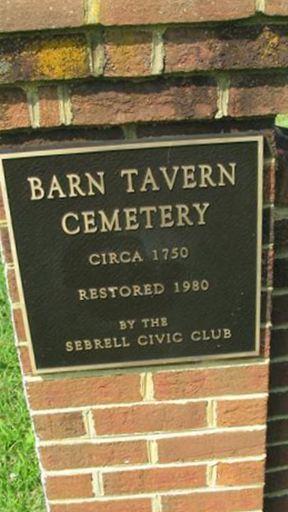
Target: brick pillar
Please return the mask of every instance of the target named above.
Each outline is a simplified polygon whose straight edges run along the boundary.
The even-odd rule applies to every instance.
[[[123,370],[91,371],[43,376],[32,375],[21,302],[17,288],[4,208],[0,202],[0,230],[15,329],[15,337],[23,374],[23,383],[34,427],[48,510],[54,512],[181,512],[188,511],[259,512],[263,510],[264,469],[267,449],[266,439],[273,254],[272,238],[275,160],[274,119],[276,114],[288,112],[287,44],[288,38],[286,2],[276,0],[168,1],[105,0],[91,1],[42,2],[40,16],[39,1],[33,0],[25,4],[19,0],[3,0],[0,7],[1,52],[0,57],[0,149],[62,145],[71,142],[119,140],[156,136],[258,131],[272,144],[272,150],[266,150],[263,217],[264,221],[262,287],[262,350],[260,356],[252,359]],[[283,512],[286,501],[286,401],[285,377],[287,352],[285,305],[287,180],[282,166],[277,173],[276,241],[279,252],[275,264],[274,329],[272,350],[269,439],[269,461],[267,477],[267,512]],[[285,495],[273,499],[273,492]]]

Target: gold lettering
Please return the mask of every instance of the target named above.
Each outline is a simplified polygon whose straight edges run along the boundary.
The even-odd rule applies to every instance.
[[[126,188],[126,192],[130,193],[134,193],[135,191],[135,189],[133,183],[132,176],[134,175],[138,176],[138,170],[136,169],[124,169],[123,171],[122,169],[120,174],[121,178],[126,177],[127,179]]]
[[[79,217],[77,213],[71,212],[67,212],[62,218],[61,224],[64,232],[69,235],[75,235],[79,233],[80,231],[80,227],[78,226],[73,229],[68,227],[68,221],[70,224],[70,220],[73,219],[77,221],[79,221]]]
[[[96,173],[99,178],[98,182],[91,174],[86,172],[85,175],[87,177],[88,183],[88,195],[91,196],[95,195],[95,193],[93,189],[93,187],[103,195],[105,195],[105,188],[104,173],[101,171]]]
[[[182,166],[183,172],[183,189],[192,189],[196,187],[197,186],[197,182],[195,180],[195,167],[194,165],[190,165],[188,166]]]
[[[229,181],[232,186],[235,186],[236,180],[235,173],[236,175],[236,163],[230,163],[230,172],[221,164],[217,164],[218,168],[220,172],[220,177],[218,185],[223,188],[226,184],[225,185],[224,177]]]
[[[49,192],[47,196],[47,199],[54,199],[54,194],[57,193],[59,198],[65,198],[66,196],[66,195],[61,187],[61,186],[56,176],[54,174],[53,177],[51,181]]]
[[[211,176],[213,172],[212,167],[208,165],[199,165],[200,172],[201,174],[201,178],[199,187],[204,188],[206,188],[210,186],[212,187],[216,187],[217,186],[215,182],[212,180]]]
[[[27,181],[29,181],[30,186],[31,194],[30,200],[34,201],[43,199],[45,194],[44,190],[42,186],[42,181],[37,177],[29,177],[28,176]]]
[[[147,168],[146,172],[142,185],[140,189],[141,192],[146,192],[148,189],[148,185],[150,189],[151,188],[152,191],[158,191],[161,189],[160,188],[157,184],[154,178],[151,168]]]
[[[114,231],[122,231],[122,230],[119,224],[119,209],[115,209],[112,214],[110,219],[109,220],[104,210],[99,210],[99,214],[101,218],[102,225],[101,230],[101,232]]]

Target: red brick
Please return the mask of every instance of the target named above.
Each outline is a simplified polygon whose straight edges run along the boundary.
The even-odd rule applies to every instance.
[[[46,409],[66,407],[71,407],[119,402],[126,402],[141,400],[140,389],[140,374],[125,374],[127,375],[100,376],[72,378],[58,380],[29,383],[28,388],[28,393],[32,409]]]
[[[20,35],[1,39],[0,55],[1,67],[0,82],[9,83],[20,81],[49,80],[66,80],[74,78],[82,78],[90,75],[88,48],[86,38],[84,34],[69,34],[65,35],[52,33],[51,32],[46,34]]]
[[[266,0],[265,3],[265,13],[272,16],[288,16],[288,8],[287,1],[285,0]]]
[[[281,392],[270,394],[269,399],[269,407],[268,409],[269,413],[269,417],[281,416],[286,415],[288,414],[288,392]]]
[[[39,87],[39,102],[40,122],[40,126],[42,127],[57,126],[61,124],[60,117],[60,103],[57,88],[49,86]]]
[[[229,115],[235,117],[243,117],[276,115],[279,113],[284,113],[288,111],[288,81],[285,75],[273,73],[267,77],[267,74],[263,75],[254,75],[254,74],[237,77],[232,78],[230,88],[229,111]]]
[[[81,85],[75,84],[71,89],[71,96],[73,119],[73,124],[86,125],[111,125],[138,122],[198,119],[213,118],[217,110],[217,88],[214,79],[198,77],[184,79],[180,78],[171,80],[160,79],[156,81],[149,81],[133,83],[120,81],[115,83],[103,82],[93,82]]]
[[[8,229],[7,227],[1,227],[0,230],[1,251],[2,252],[5,263],[10,263],[13,261],[12,254],[11,246]]]
[[[226,400],[217,402],[217,425],[220,427],[230,427],[237,426],[266,424],[267,399],[248,399],[246,400]]]
[[[127,29],[123,30],[115,29],[107,29],[105,32],[105,76],[143,76],[151,74],[152,35],[152,31],[145,30],[137,28],[138,29]]]
[[[275,326],[288,323],[288,294],[279,295],[274,295],[273,300],[273,310],[272,312],[273,324]],[[288,353],[288,349],[286,353],[287,354]]]
[[[23,347],[23,346],[18,348],[19,358],[20,356],[21,363],[23,370],[24,374],[31,374],[32,372],[32,367],[31,360],[28,347]]]
[[[16,274],[14,269],[9,268],[7,271],[8,286],[9,290],[10,297],[12,302],[15,303],[19,302],[19,296],[16,278]]]
[[[224,486],[241,486],[250,485],[263,484],[264,480],[265,461],[257,461],[253,462],[229,463],[219,463],[217,467],[217,485]]]
[[[147,0],[141,3],[136,0],[125,0],[125,4],[120,0],[102,0],[100,6],[99,20],[101,24],[108,25],[137,25],[169,23],[184,23],[208,21],[216,21],[237,19],[251,17],[255,12],[255,4],[253,0],[223,0],[219,2],[208,0],[204,3],[200,0],[180,0],[176,2],[173,0]]]
[[[21,88],[15,87],[9,88],[2,88],[0,91],[0,130],[9,130],[11,129],[29,127],[30,125],[30,121],[28,108],[26,94]],[[1,20],[1,14],[0,17]]]
[[[288,385],[288,362],[278,362],[280,363],[275,363],[271,364],[270,371],[270,387],[271,389],[276,388],[287,387]]]
[[[273,271],[274,257],[274,253],[273,249],[263,249],[262,252],[262,270],[261,274],[262,278],[262,286],[267,287],[271,287],[273,282]]]
[[[286,257],[284,258],[276,259],[274,265],[274,287],[277,288],[284,288],[288,287],[288,258]]]
[[[279,419],[281,420],[276,420],[268,422],[268,443],[275,442],[280,442],[282,441],[287,442],[288,440],[288,419]]]
[[[288,246],[288,240],[287,242],[288,234],[288,218],[284,218],[280,220],[276,220],[275,225],[274,223],[275,229],[275,247],[276,251],[283,251],[287,250]]]
[[[47,495],[48,499],[52,500],[55,499],[65,499],[82,498],[86,498],[93,497],[94,495],[92,487],[92,475],[88,474],[83,475],[74,475],[66,476],[48,477],[45,482]]]
[[[59,445],[44,447],[41,448],[41,458],[43,466],[47,470],[57,470],[88,467],[95,466],[106,466],[124,464],[131,464],[144,463],[148,462],[147,457],[147,449],[145,441],[137,441],[133,442],[101,443],[102,444],[89,443],[69,445]]]
[[[96,429],[98,435],[106,435],[162,431],[173,431],[203,428],[207,425],[206,416],[206,402],[188,404],[179,404],[147,405],[139,406],[103,409],[94,411],[94,417]]]
[[[74,412],[70,413],[65,413],[46,415],[33,416],[36,432],[38,437],[42,440],[52,439],[71,438],[75,437],[84,436],[86,432],[81,412]]]
[[[276,192],[276,204],[280,206],[284,206],[284,207],[288,205],[288,159],[287,148],[284,146],[279,152],[277,162],[277,169]],[[282,142],[283,146],[286,142],[286,141],[283,135],[284,142]]]
[[[19,341],[27,341],[26,336],[24,323],[23,314],[21,309],[14,309],[12,315],[13,313],[13,317],[14,323],[17,339]]]
[[[276,174],[276,159],[267,159],[264,163],[263,186],[263,202],[266,203],[274,203],[275,201]]]
[[[0,6],[0,32],[29,30],[67,27],[78,26],[82,24],[84,15],[82,0],[66,0],[64,8],[62,3],[57,0],[43,0],[41,3],[41,9],[39,9],[39,0],[29,0],[29,2],[23,2],[23,0],[2,0]]]
[[[248,431],[246,432],[229,432],[196,436],[176,438],[162,439],[158,441],[159,455],[159,461],[164,462],[189,461],[229,457],[236,457],[252,455],[261,455],[265,453],[265,432],[261,431]]]
[[[288,445],[286,444],[282,444],[284,445],[279,445],[271,447],[268,448],[268,450],[267,457],[268,455],[267,463],[267,467],[270,469],[288,465]]]
[[[6,215],[4,205],[4,203],[2,191],[0,186],[0,221],[6,221]]]
[[[138,470],[108,473],[103,475],[105,494],[134,494],[147,492],[158,492],[168,490],[202,487],[206,487],[206,466],[191,467],[159,468],[144,470]]]
[[[152,512],[152,507],[150,499],[143,499],[138,499],[123,500],[111,501],[96,501],[93,503],[89,503],[54,505],[51,506],[51,512]]]
[[[254,393],[261,392],[266,392],[268,387],[268,365],[252,365],[250,366],[241,366],[214,368],[209,368],[181,371],[159,372],[154,376],[155,396],[158,399],[170,399],[195,398],[213,396]]]
[[[288,496],[284,496],[280,497],[266,497],[265,502],[265,512],[283,512],[287,510],[288,510]]]
[[[165,34],[165,72],[207,71],[211,70],[256,69],[280,67],[288,67],[288,31],[286,27],[272,26],[256,26],[244,27],[227,25],[218,29],[204,28],[195,28],[191,26],[171,28]]]
[[[271,356],[275,358],[276,357],[286,356],[288,353],[288,329],[283,329],[279,330],[273,330],[272,332],[271,347]]]
[[[271,473],[267,473],[266,476],[266,483],[265,492],[268,493],[276,493],[280,492],[284,490],[288,490],[288,470],[281,470],[283,471],[279,471]]]
[[[167,496],[163,498],[163,512],[185,512],[189,511],[214,512],[218,511],[225,512],[242,512],[258,510],[262,510],[263,493],[262,489],[244,490],[238,491],[213,492],[205,493],[197,493],[188,495],[172,496]]]

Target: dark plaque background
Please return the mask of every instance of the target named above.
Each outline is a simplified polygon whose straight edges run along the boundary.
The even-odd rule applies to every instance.
[[[102,148],[100,152],[53,154],[53,151],[43,156],[32,154],[25,158],[15,155],[13,159],[3,159],[4,173],[34,354],[37,370],[99,365],[144,364],[149,361],[167,361],[198,357],[231,355],[256,353],[256,327],[257,267],[258,169],[258,140],[248,138],[235,142],[223,136],[223,142],[217,143],[211,138],[208,143],[173,146],[173,141],[167,146],[141,147],[141,143],[131,150],[119,145],[119,149]],[[61,229],[61,218],[66,212],[104,209],[108,212],[130,206],[187,203],[210,202],[210,207],[206,214],[207,222],[205,226],[181,227],[68,236]],[[136,168],[142,173],[151,166],[157,178],[158,166],[184,165],[206,163],[214,166],[217,162],[227,165],[231,162],[237,162],[236,186],[183,190],[178,179],[172,192],[164,187],[158,192],[128,194],[118,172],[123,169]],[[64,173],[91,173],[102,170],[105,174],[107,194],[85,197],[31,201],[27,176],[37,176],[47,185],[54,173],[62,181]],[[164,295],[84,301],[79,303],[77,289],[149,283],[162,282],[166,290]],[[90,266],[88,259],[90,253],[122,250],[139,251],[145,259],[144,263]],[[113,337],[119,339],[125,335],[130,347],[67,352],[64,345],[68,341]],[[191,256],[185,260],[152,262],[152,249],[172,248],[176,246],[188,246]],[[140,346],[136,341],[140,335],[168,333],[180,332],[183,336],[183,343],[168,343]],[[173,281],[203,280],[211,282],[208,292],[173,293]],[[233,336],[229,341],[221,338],[217,341],[191,341],[191,332],[230,328]],[[143,328],[141,318],[168,317],[168,327]],[[134,331],[119,330],[119,320],[137,319]]]

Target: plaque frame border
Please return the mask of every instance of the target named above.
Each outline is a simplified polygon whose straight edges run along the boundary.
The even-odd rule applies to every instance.
[[[0,152],[0,182],[5,212],[7,221],[0,222],[0,227],[8,227],[10,243],[20,301],[14,309],[10,300],[11,310],[21,308],[27,341],[17,340],[17,334],[15,333],[16,346],[28,346],[33,375],[39,375],[96,370],[114,370],[126,368],[140,368],[152,366],[171,365],[196,362],[234,360],[251,357],[256,357],[260,355],[261,303],[261,282],[263,195],[264,142],[264,134],[250,133],[206,135],[202,136],[178,137],[156,137],[128,142],[124,141],[103,142],[92,144],[91,142],[83,144],[59,147],[47,149],[31,149],[7,152]],[[256,337],[253,351],[213,355],[192,356],[164,359],[160,358],[156,359],[118,363],[76,365],[64,367],[37,368],[34,352],[20,269],[10,208],[5,178],[3,162],[6,160],[54,155],[76,154],[109,151],[130,150],[142,148],[156,148],[172,146],[181,146],[215,144],[244,143],[247,142],[256,142],[258,146],[258,164],[257,175],[258,179],[257,210],[257,228],[256,285],[255,329]],[[8,264],[8,268],[12,266]]]

